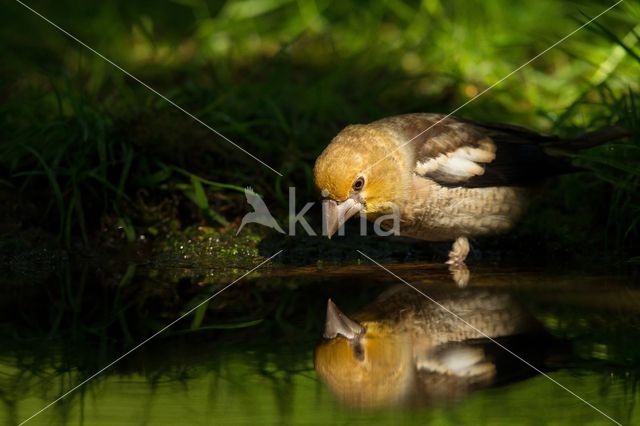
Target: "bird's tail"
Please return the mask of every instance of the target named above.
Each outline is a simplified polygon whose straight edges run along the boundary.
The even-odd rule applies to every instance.
[[[545,145],[551,149],[555,149],[569,153],[573,153],[582,150],[627,137],[631,136],[632,132],[620,126],[609,126],[597,130],[585,133],[576,137],[568,138],[561,138]]]

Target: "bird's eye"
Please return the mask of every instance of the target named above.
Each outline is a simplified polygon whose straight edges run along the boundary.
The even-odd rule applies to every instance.
[[[353,350],[355,358],[360,361],[364,361],[365,356],[364,349],[361,343],[360,342],[356,342],[353,346]]]
[[[355,191],[359,191],[363,189],[365,182],[365,181],[364,177],[360,176],[354,182],[352,186],[353,190]]]

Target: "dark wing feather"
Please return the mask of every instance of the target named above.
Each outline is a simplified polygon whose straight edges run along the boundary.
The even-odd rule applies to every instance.
[[[531,144],[516,144],[508,142],[496,142],[496,157],[492,162],[484,165],[484,174],[467,179],[461,186],[466,187],[511,186],[529,186],[537,184],[549,177],[571,172],[576,170],[565,160],[547,155],[539,145]]]
[[[534,185],[551,176],[569,172],[574,170],[566,160],[548,155],[541,144],[558,140],[556,136],[542,135],[521,127],[503,124],[484,124],[433,114],[410,114],[405,116],[392,117],[376,122],[392,128],[407,140],[413,139],[411,143],[414,150],[416,164],[414,172],[419,175],[433,180],[444,186],[457,187],[521,186]]]

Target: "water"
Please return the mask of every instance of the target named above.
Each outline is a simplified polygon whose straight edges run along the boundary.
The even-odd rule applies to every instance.
[[[417,354],[423,368],[435,359],[450,350],[451,333],[467,328],[405,285],[400,301],[375,301],[380,294],[402,283],[378,267],[362,264],[349,266],[275,266],[264,269],[229,288],[212,301],[27,423],[52,425],[369,424],[608,424],[612,421],[489,341],[473,339],[472,348],[481,348],[481,358],[462,356],[471,365],[496,364],[498,375],[483,367],[453,380],[447,375],[411,376],[410,384],[395,388],[390,376],[396,369],[382,374],[383,397],[378,401],[353,395],[370,390],[372,385],[340,386],[346,397],[330,387],[314,369],[314,350],[322,340],[327,299],[332,298],[343,312],[373,330],[373,323],[387,324],[394,337],[402,333],[393,319],[395,312],[421,312],[419,337],[412,340],[411,356],[393,365],[413,367]],[[0,423],[10,425],[20,423],[95,372],[242,273],[242,269],[200,269],[62,260],[44,273],[37,268],[4,277],[1,312],[0,369]],[[624,424],[640,424],[636,386],[640,363],[640,291],[630,278],[477,266],[473,267],[470,285],[462,290],[454,284],[446,268],[436,263],[387,264],[395,273],[436,298],[481,329],[491,330],[500,342],[612,418]],[[423,358],[436,335],[442,345],[435,358]],[[499,298],[499,304],[477,304],[485,293]],[[352,381],[353,368],[345,368],[343,380]],[[525,317],[537,324],[531,328],[516,321]],[[365,358],[371,360],[375,355],[367,351]],[[345,367],[326,365],[325,370]]]

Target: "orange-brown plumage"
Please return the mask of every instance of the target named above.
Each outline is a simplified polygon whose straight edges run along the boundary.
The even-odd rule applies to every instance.
[[[337,201],[343,201],[353,194],[352,184],[359,176],[363,176],[367,182],[366,187],[361,191],[361,195],[367,199],[367,206],[365,212],[373,214],[380,213],[387,211],[388,204],[398,201],[404,192],[411,187],[411,177],[402,171],[410,166],[410,161],[404,156],[402,151],[397,151],[384,158],[392,149],[399,148],[397,135],[383,127],[368,125],[351,125],[342,130],[332,141],[330,145],[331,149],[326,149],[317,159],[314,170],[316,185],[324,191],[325,196]],[[373,158],[384,159],[377,165],[375,171],[366,169]]]

